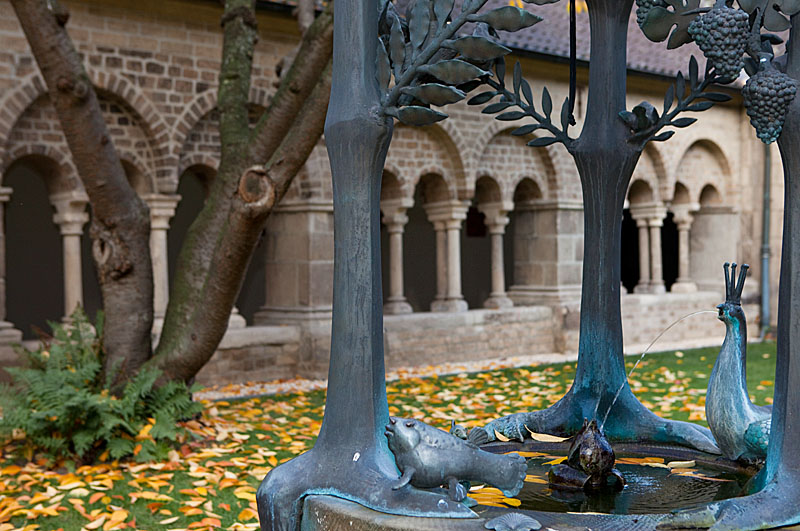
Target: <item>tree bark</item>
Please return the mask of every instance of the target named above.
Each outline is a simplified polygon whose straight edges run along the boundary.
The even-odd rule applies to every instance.
[[[331,56],[332,12],[325,11],[306,33],[295,63],[283,80],[267,111],[251,133],[248,122],[247,107],[253,51],[257,37],[253,0],[228,0],[223,17],[224,31],[223,55],[218,98],[222,155],[219,171],[202,211],[189,229],[179,257],[161,338],[153,362],[163,373],[162,379],[190,380],[212,356],[227,329],[228,319],[260,234],[273,207],[283,196],[321,136],[330,92],[330,69],[326,68]]]
[[[38,64],[82,182],[92,204],[92,223],[91,232],[105,315],[104,346],[106,354],[105,371],[117,369],[121,372],[116,384],[137,370],[150,356],[153,313],[152,269],[149,248],[150,224],[148,207],[137,195],[127,181],[126,175],[108,134],[98,100],[78,55],[65,29],[68,13],[53,0],[13,0],[12,4]]]

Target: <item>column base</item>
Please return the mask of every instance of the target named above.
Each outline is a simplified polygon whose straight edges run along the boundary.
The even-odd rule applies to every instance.
[[[566,285],[555,287],[549,287],[530,285],[514,285],[509,288],[507,295],[512,301],[514,306],[536,306],[541,305],[558,306],[581,301],[581,286],[579,285]]]
[[[405,299],[393,300],[390,299],[385,303],[383,308],[384,314],[390,314],[392,315],[413,313],[413,310],[411,306]]]
[[[504,294],[490,294],[490,296],[483,304],[483,308],[494,309],[503,309],[513,307],[514,305],[513,301]]]
[[[651,284],[649,293],[654,294],[662,294],[666,293],[666,289],[665,285],[663,283],[659,284]]]
[[[254,316],[253,320],[255,325],[295,324],[299,321],[324,320],[328,320],[332,319],[332,306],[322,306],[320,307],[288,307],[284,308],[278,307],[262,307]]]
[[[228,329],[241,329],[246,327],[247,325],[245,318],[239,313],[238,309],[234,307],[229,318],[228,325]]]
[[[698,291],[696,284],[694,282],[688,281],[679,280],[674,283],[671,287],[671,293],[693,293]]]
[[[5,344],[16,343],[21,342],[22,338],[22,331],[13,328],[13,324],[5,321],[0,321],[0,344]]]
[[[648,283],[640,283],[635,286],[633,292],[635,294],[648,294],[653,293],[651,289],[651,286],[648,281]]]
[[[460,312],[468,311],[468,306],[465,300],[461,299],[449,299],[445,300],[434,301],[431,305],[431,312],[447,312],[451,313]]]

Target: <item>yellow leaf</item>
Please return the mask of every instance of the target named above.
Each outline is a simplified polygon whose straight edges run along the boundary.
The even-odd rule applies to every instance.
[[[21,470],[20,466],[14,465],[4,467],[1,471],[0,469],[0,475],[14,475],[18,474]]]
[[[170,524],[175,522],[180,518],[179,516],[175,516],[175,517],[168,518],[161,521],[159,523],[163,525]]]
[[[692,468],[696,466],[696,460],[691,460],[689,461],[672,461],[667,464],[668,467],[672,469],[675,468]]]
[[[97,529],[102,526],[105,521],[106,517],[106,513],[100,516],[100,517],[86,525],[83,527],[86,529],[92,530]]]
[[[554,443],[563,442],[569,438],[554,436],[549,434],[537,433],[532,431],[526,426],[527,430],[531,436],[532,439],[541,442],[549,442]]]
[[[510,439],[497,431],[498,430],[494,430],[495,437],[500,441],[503,442],[508,442]]]
[[[521,501],[517,499],[511,498],[503,498],[503,503],[515,507],[517,507],[521,505]]]
[[[238,519],[244,521],[250,520],[258,518],[257,512],[249,508],[245,508],[238,514]]]
[[[560,464],[567,460],[567,456],[562,456],[564,457],[559,457],[545,463],[543,464],[548,465],[555,465]]]
[[[136,436],[135,439],[138,441],[144,440],[148,438],[149,438],[149,433],[153,427],[153,425],[151,424],[147,424],[142,428]]]

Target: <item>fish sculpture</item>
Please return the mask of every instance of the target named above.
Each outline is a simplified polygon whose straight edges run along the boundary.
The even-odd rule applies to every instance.
[[[595,420],[584,419],[583,426],[573,439],[567,456],[566,465],[560,464],[553,466],[549,472],[549,481],[552,486],[560,488],[581,488],[587,490],[594,490],[606,487],[611,477],[616,479],[610,483],[614,488],[621,489],[625,486],[626,482],[620,471],[614,467],[615,463],[615,455],[613,449]]]
[[[463,439],[414,419],[391,417],[385,431],[389,447],[395,456],[397,465],[402,474],[393,489],[397,490],[409,484],[414,487],[426,489],[435,488],[445,485],[452,500],[460,502],[467,498],[467,489],[460,482],[465,481],[488,484],[500,489],[507,497],[513,497],[522,489],[527,472],[526,459],[516,454],[495,454],[482,450],[475,443]]]

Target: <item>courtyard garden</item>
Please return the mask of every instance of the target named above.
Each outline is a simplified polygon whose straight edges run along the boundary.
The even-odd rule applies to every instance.
[[[84,467],[66,461],[52,466],[26,448],[23,434],[3,442],[3,456],[0,465],[0,530],[161,529],[258,529],[255,496],[257,486],[271,468],[311,448],[320,427],[324,407],[325,391],[316,390],[296,394],[204,401],[202,414],[184,424],[192,435],[173,449],[165,460],[142,463],[113,461],[105,454],[93,465]],[[452,419],[471,428],[503,415],[547,407],[564,395],[574,376],[575,362],[426,377],[403,375],[386,383],[390,414],[417,418],[446,430]],[[642,402],[662,417],[696,422],[705,425],[704,404],[706,387],[718,348],[648,354],[629,379],[633,391]],[[775,343],[749,344],[747,375],[752,399],[758,404],[772,403],[775,362]],[[145,428],[136,438],[140,443],[151,437]],[[487,500],[514,506],[515,500]],[[636,357],[625,359],[629,371]]]

